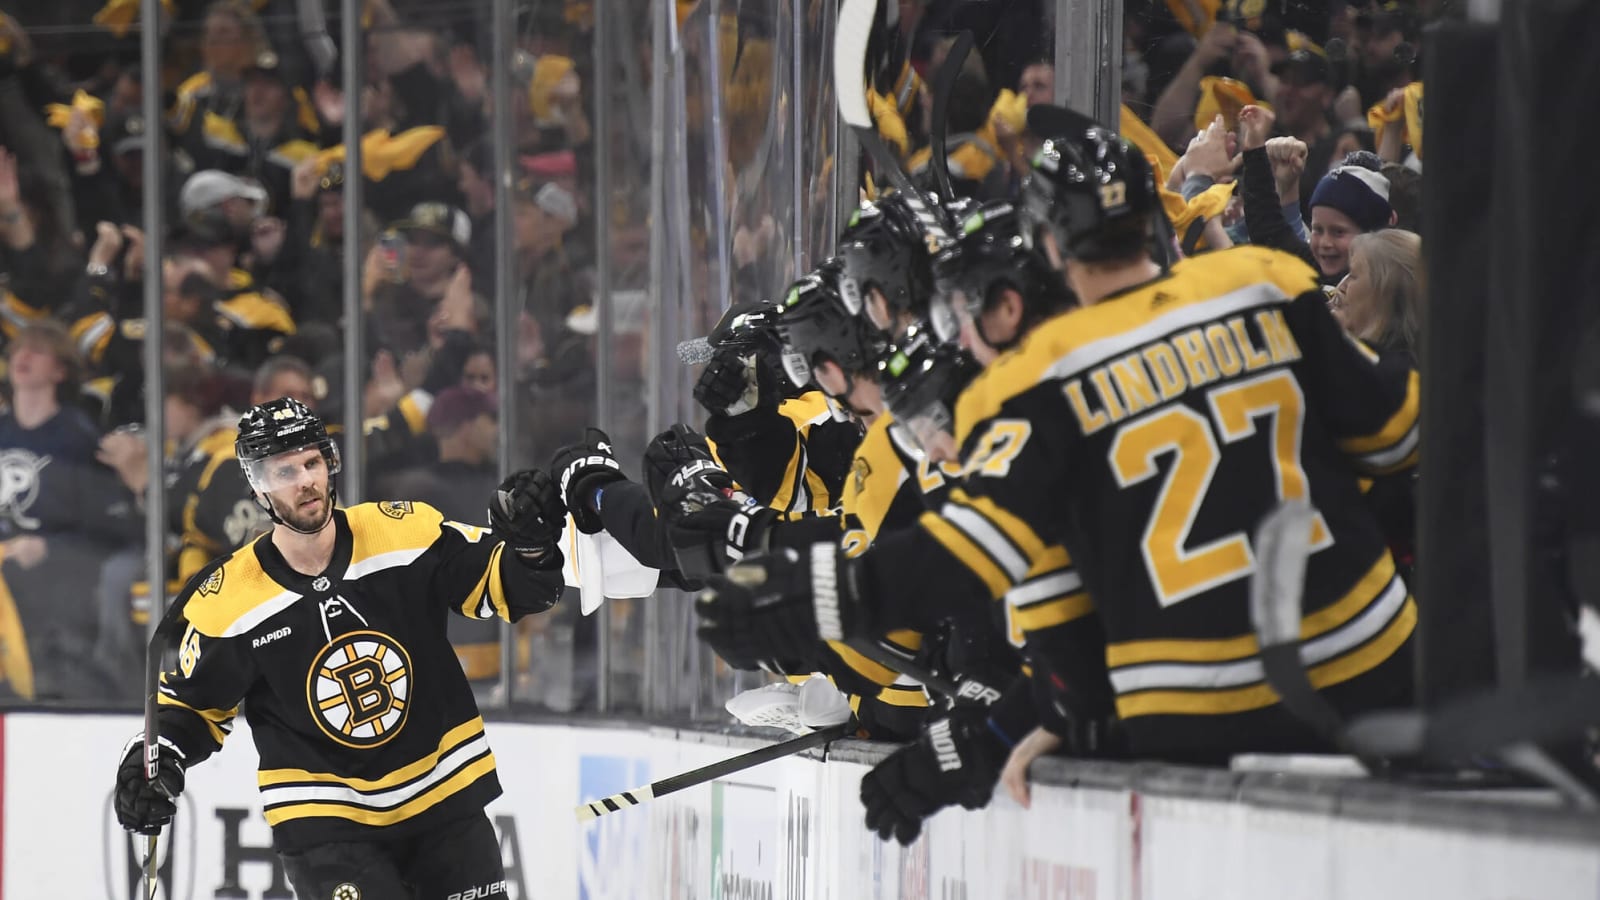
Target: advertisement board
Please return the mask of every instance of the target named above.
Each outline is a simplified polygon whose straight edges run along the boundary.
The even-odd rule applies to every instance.
[[[689,740],[672,730],[612,729],[491,722],[488,730],[505,792],[488,810],[501,842],[511,900],[975,900],[1283,900],[1445,897],[1458,900],[1592,900],[1600,895],[1600,845],[1338,816],[1324,805],[1302,811],[1257,806],[1227,798],[1145,794],[1126,789],[1034,785],[1031,810],[999,795],[984,811],[947,810],[931,818],[911,848],[880,841],[865,829],[858,794],[865,765],[789,757],[580,825],[573,806],[732,756],[748,748]],[[131,900],[136,894],[142,846],[118,827],[111,810],[112,777],[124,743],[139,727],[137,716],[13,714],[4,717],[0,900]],[[176,823],[159,844],[162,900],[287,900],[292,896],[274,855],[255,789],[255,754],[246,724],[239,722],[224,751],[189,772]]]

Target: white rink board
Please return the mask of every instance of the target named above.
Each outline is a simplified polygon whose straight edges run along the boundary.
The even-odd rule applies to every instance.
[[[923,839],[909,849],[877,841],[863,827],[857,794],[862,764],[787,759],[581,825],[572,814],[574,805],[742,752],[733,748],[677,740],[675,732],[490,722],[489,731],[506,794],[488,810],[500,829],[513,900],[747,900],[1014,900],[1416,900],[1561,900],[1600,897],[1600,850],[1590,846],[1484,835],[1124,790],[1036,786],[1031,812],[1001,798],[982,812],[946,811],[930,821]],[[0,845],[0,900],[131,898],[130,843],[111,818],[110,791],[119,750],[140,722],[132,715],[11,714],[4,717],[3,841]],[[242,721],[222,753],[190,772],[175,839],[166,843],[166,900],[288,898],[272,888],[275,872],[254,786],[255,754]]]

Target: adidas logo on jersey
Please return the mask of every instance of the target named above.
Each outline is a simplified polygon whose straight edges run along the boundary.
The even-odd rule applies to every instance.
[[[929,725],[927,731],[930,742],[935,751],[941,770],[947,772],[960,770],[962,766],[960,755],[950,731],[950,719],[941,719]]]
[[[284,626],[274,631],[262,636],[253,639],[252,644],[252,649],[255,649],[289,635],[292,629],[288,626]]]
[[[445,900],[479,900],[493,896],[503,896],[507,894],[506,882],[503,880],[490,884],[471,888],[465,891],[452,893],[447,896]]]

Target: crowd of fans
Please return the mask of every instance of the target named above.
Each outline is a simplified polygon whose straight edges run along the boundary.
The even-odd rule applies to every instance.
[[[369,468],[365,494],[414,497],[466,518],[495,476],[499,379],[516,379],[521,427],[514,464],[541,464],[594,416],[594,217],[592,51],[597,4],[571,0],[516,4],[514,134],[513,298],[519,313],[515,360],[496,360],[490,323],[496,268],[488,4],[446,7],[398,0],[365,3],[365,83],[342,85],[337,61],[304,35],[293,3],[269,0],[164,3],[161,86],[141,83],[135,2],[82,10],[80,46],[34,38],[27,23],[5,18],[0,36],[0,333],[4,335],[6,412],[0,419],[0,692],[31,700],[124,698],[138,665],[141,610],[149,603],[140,548],[147,445],[143,433],[143,206],[159,201],[172,228],[163,238],[169,544],[178,577],[266,528],[231,457],[234,412],[250,402],[292,395],[334,421],[342,421],[343,235],[355,228],[362,248],[360,296],[367,349],[361,420]],[[1290,251],[1315,265],[1346,328],[1371,343],[1414,351],[1422,317],[1420,24],[1438,12],[1425,4],[1267,0],[1147,2],[1125,4],[1122,133],[1156,162],[1180,245],[1192,253],[1248,242]],[[1049,4],[903,0],[898,27],[919,73],[936,69],[954,32],[967,27],[983,37],[951,92],[948,155],[961,192],[982,200],[1014,196],[1027,165],[1026,108],[1055,100]],[[880,128],[913,169],[928,170],[931,94],[920,79],[873,98]],[[742,265],[785,254],[767,218],[732,248]],[[349,108],[361,110],[362,172],[345,168],[342,123]],[[145,197],[142,159],[159,151],[166,192]],[[744,44],[771,39],[745,12],[723,11]],[[364,183],[361,221],[345,221],[342,191],[358,177]],[[145,122],[140,106],[145,89],[160,90],[163,121]],[[760,56],[753,51],[723,59],[731,79]],[[621,379],[640,379],[637,354],[623,354]],[[727,141],[754,144],[734,116]],[[643,231],[642,216],[615,223],[618,233]],[[691,246],[703,249],[707,229],[693,222]],[[697,4],[679,0],[680,23]],[[737,292],[763,289],[734,277]]]
[[[246,404],[290,395],[334,421],[359,421],[368,460],[364,496],[415,496],[460,519],[481,519],[486,487],[497,483],[498,383],[515,378],[522,428],[513,465],[549,458],[559,434],[592,417],[594,378],[592,143],[587,85],[594,23],[589,3],[518,4],[515,69],[506,79],[491,78],[489,4],[446,7],[382,0],[364,5],[366,80],[343,85],[336,50],[305,34],[294,3],[221,0],[163,4],[159,122],[143,118],[137,3],[116,2],[72,16],[72,42],[40,23],[46,10],[4,20],[0,53],[0,319],[6,356],[6,410],[0,428],[5,484],[0,602],[1,694],[28,700],[104,701],[131,697],[148,597],[141,542],[149,447],[144,431],[144,208],[159,201],[169,226],[162,243],[169,593],[207,561],[268,528],[233,457],[234,424]],[[514,91],[512,294],[519,316],[514,360],[497,360],[490,311],[497,271],[490,112],[497,82]],[[343,410],[344,234],[355,228],[363,254],[359,290],[366,347],[361,410]],[[497,631],[459,622],[463,664],[484,680],[499,672]],[[343,119],[354,108],[361,114],[361,173],[344,165]],[[147,198],[142,176],[145,153],[159,152],[165,190]],[[361,178],[362,219],[346,222],[343,192]]]

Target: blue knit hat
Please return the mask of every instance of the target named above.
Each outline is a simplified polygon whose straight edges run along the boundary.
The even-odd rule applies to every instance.
[[[1345,165],[1334,169],[1319,181],[1312,195],[1310,205],[1312,209],[1323,204],[1348,215],[1364,233],[1389,226],[1393,212],[1389,200],[1390,182],[1382,174],[1357,165]]]

